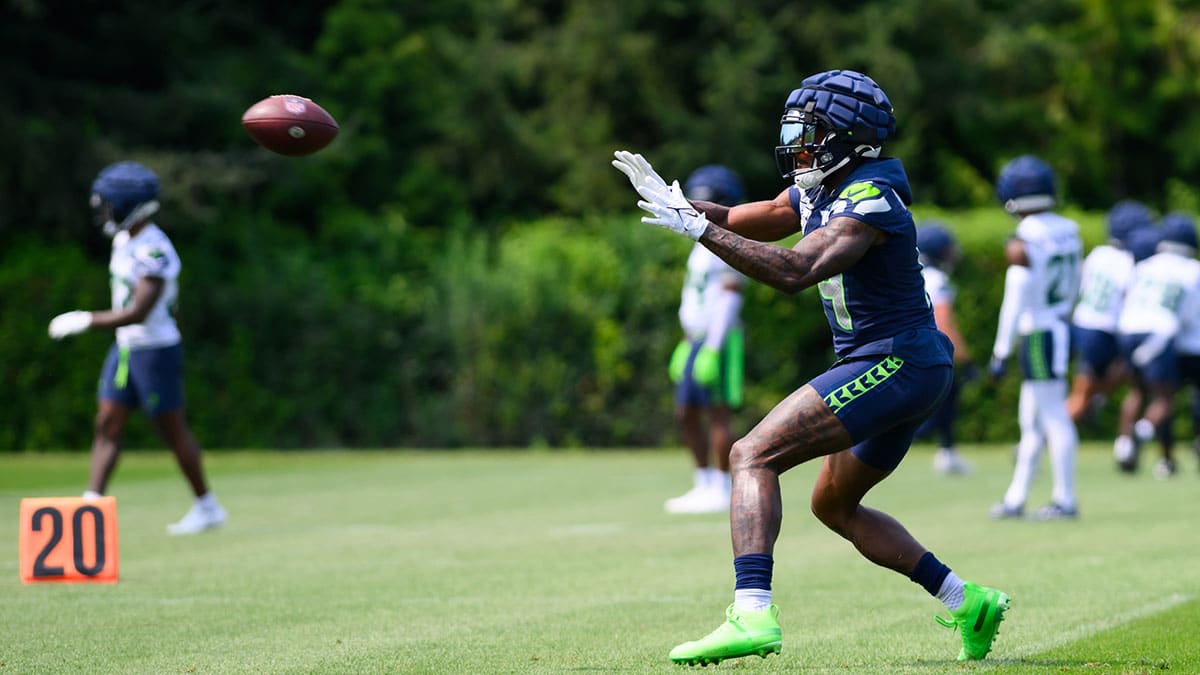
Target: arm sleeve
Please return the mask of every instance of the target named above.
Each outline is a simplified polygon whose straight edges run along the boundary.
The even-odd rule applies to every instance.
[[[1010,265],[1006,273],[1004,296],[1000,311],[998,328],[993,350],[993,356],[1005,360],[1010,355],[1019,317],[1025,304],[1025,297],[1030,281],[1030,270],[1026,267],[1019,265]]]
[[[736,323],[743,301],[742,294],[737,290],[726,287],[721,290],[720,296],[715,299],[714,306],[711,313],[704,345],[716,349],[720,349],[730,328]]]

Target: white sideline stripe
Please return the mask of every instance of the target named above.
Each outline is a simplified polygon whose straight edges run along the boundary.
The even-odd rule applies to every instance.
[[[1013,656],[1025,657],[1062,646],[1091,636],[1103,631],[1122,625],[1147,616],[1163,612],[1192,600],[1191,596],[1180,594],[1172,594],[1154,602],[1102,620],[1080,626],[1045,641],[1023,645]]]

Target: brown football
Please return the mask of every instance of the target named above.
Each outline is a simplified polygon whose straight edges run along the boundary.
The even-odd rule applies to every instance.
[[[250,136],[259,144],[270,151],[287,156],[302,156],[311,154],[327,146],[338,135],[339,127],[333,117],[319,105],[310,99],[295,95],[272,95],[258,102],[246,110],[242,117],[242,124]]]

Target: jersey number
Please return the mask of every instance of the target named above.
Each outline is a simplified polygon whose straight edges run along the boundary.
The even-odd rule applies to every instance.
[[[1077,272],[1079,261],[1075,253],[1053,255],[1047,263],[1047,273],[1049,277],[1046,299],[1047,304],[1052,306],[1071,300],[1077,291],[1078,283],[1078,276]]]
[[[832,305],[835,317],[839,327],[848,332],[853,331],[853,323],[847,305],[842,273],[822,281],[817,284],[820,296]]]

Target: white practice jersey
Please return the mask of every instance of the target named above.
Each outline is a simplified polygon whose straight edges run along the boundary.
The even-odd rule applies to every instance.
[[[1118,332],[1125,334],[1153,334],[1176,335],[1180,330],[1184,320],[1193,321],[1200,310],[1200,261],[1171,252],[1161,252],[1135,264],[1133,280],[1127,295],[1118,325]]]
[[[926,293],[933,306],[953,303],[957,292],[948,275],[943,271],[935,267],[925,264],[921,271],[925,284]]]
[[[1129,251],[1107,244],[1094,247],[1084,261],[1079,296],[1072,318],[1072,323],[1082,328],[1115,333],[1126,293],[1132,279],[1134,264],[1133,258]]]
[[[1018,333],[1024,335],[1051,328],[1068,317],[1075,304],[1078,295],[1083,247],[1075,221],[1051,212],[1043,212],[1026,216],[1018,225],[1015,237],[1024,242],[1029,270],[1029,282],[1022,304],[1017,326]]]
[[[744,285],[745,277],[701,244],[696,243],[693,247],[688,259],[679,312],[681,326],[686,336],[692,340],[701,340],[708,334],[709,325],[713,318],[713,307],[715,300],[727,291],[726,287],[732,283],[740,288]]]
[[[134,289],[139,279],[146,277],[156,277],[164,280],[162,293],[142,323],[118,327],[116,331],[117,345],[129,348],[144,348],[170,346],[180,342],[181,336],[173,316],[178,294],[178,278],[181,268],[181,261],[166,234],[154,224],[150,222],[132,239],[127,231],[121,231],[114,236],[109,267],[113,310],[119,310],[132,302]]]

